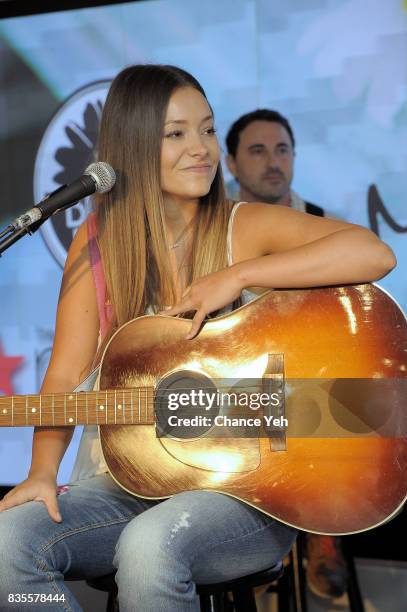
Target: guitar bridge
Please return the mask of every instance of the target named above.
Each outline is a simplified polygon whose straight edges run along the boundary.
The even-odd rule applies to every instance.
[[[263,390],[271,398],[273,394],[278,394],[280,399],[277,407],[270,404],[264,408],[263,416],[274,416],[273,421],[278,420],[281,424],[285,418],[285,386],[284,363],[284,353],[278,353],[276,354],[268,354],[268,359],[267,366],[262,378],[263,384]],[[264,421],[264,429],[270,439],[270,451],[283,451],[287,450],[285,427],[279,426],[272,424],[268,425]]]

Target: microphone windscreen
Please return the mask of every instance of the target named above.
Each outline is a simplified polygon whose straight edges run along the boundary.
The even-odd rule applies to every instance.
[[[90,175],[96,183],[96,191],[100,193],[106,193],[112,189],[116,181],[116,175],[114,169],[106,162],[96,162],[91,164],[86,168],[85,173],[86,175]]]

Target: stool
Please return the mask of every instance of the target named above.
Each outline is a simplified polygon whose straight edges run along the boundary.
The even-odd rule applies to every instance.
[[[254,574],[233,580],[216,583],[200,585],[196,587],[200,600],[201,612],[257,612],[257,610],[253,588],[259,586],[270,583],[280,578],[283,574],[283,568],[281,563],[279,565]],[[87,580],[87,584],[92,587],[109,593],[106,612],[119,612],[119,608],[117,598],[117,586],[114,579],[114,574],[110,574],[96,579]],[[233,597],[233,604],[228,598],[228,593],[232,593]]]
[[[228,581],[209,584],[201,584],[196,587],[200,600],[201,612],[225,612],[234,610],[236,612],[257,612],[255,596],[252,588],[273,582],[279,579],[283,574],[283,567],[281,563],[276,566],[250,575]],[[229,601],[228,595],[231,591],[233,598],[233,604]]]
[[[86,580],[86,583],[91,587],[104,592],[108,593],[108,597],[107,601],[106,612],[119,612],[119,609],[117,597],[117,585],[115,581],[115,572],[101,577]]]
[[[299,564],[297,556],[298,551],[295,543],[290,556],[290,562],[286,568],[281,564],[256,573],[232,580],[209,584],[198,584],[196,588],[200,599],[201,612],[256,612],[257,608],[253,589],[258,586],[271,584],[267,591],[277,593],[279,612],[306,612],[305,591],[305,584],[301,572],[297,573]],[[117,597],[117,588],[113,573],[106,576],[87,580],[88,585],[99,590],[109,593],[106,612],[119,612]],[[229,600],[228,593],[232,593],[233,602]]]

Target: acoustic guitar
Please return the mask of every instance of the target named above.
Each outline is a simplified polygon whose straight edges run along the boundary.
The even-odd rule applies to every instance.
[[[164,316],[142,316],[122,326],[109,341],[101,361],[98,391],[0,397],[0,426],[54,426],[84,424],[98,424],[103,453],[111,475],[126,491],[143,497],[161,499],[183,491],[202,489],[226,493],[289,525],[312,532],[331,534],[346,534],[370,529],[387,521],[399,511],[406,499],[407,469],[407,416],[406,403],[407,333],[405,316],[395,302],[374,284],[339,287],[270,291],[231,313],[206,321],[199,335],[192,340],[184,339],[191,321]],[[163,400],[168,394],[199,387],[216,389],[218,380],[233,381],[234,390],[254,381],[265,391],[278,393],[279,405],[272,408],[274,427],[260,427],[256,434],[224,426],[217,435],[213,421],[206,427],[190,430],[190,436],[168,430],[161,423],[163,414],[171,412]],[[251,416],[263,414],[247,409]],[[210,414],[206,406],[201,415]],[[170,410],[174,417],[182,413]]]

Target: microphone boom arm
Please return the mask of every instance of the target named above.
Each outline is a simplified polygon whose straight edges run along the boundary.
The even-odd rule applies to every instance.
[[[86,169],[84,174],[68,185],[63,185],[51,193],[35,206],[24,213],[16,219],[0,233],[0,255],[10,246],[26,234],[31,234],[37,230],[42,224],[46,220],[55,213],[72,206],[82,199],[96,192],[105,193],[111,190],[115,184],[116,178],[115,170],[106,162],[96,162],[89,165]]]
[[[70,206],[71,205],[64,205],[59,209],[52,211],[45,211],[39,219],[26,225],[17,226],[13,224],[8,225],[0,234],[0,255],[16,242],[27,234],[30,235],[36,232],[42,224],[54,214]],[[47,196],[48,197],[55,194],[66,187],[66,185],[62,185],[56,190]],[[45,203],[47,198],[45,198],[38,206],[39,209],[41,203]],[[23,219],[24,215],[18,218]]]

